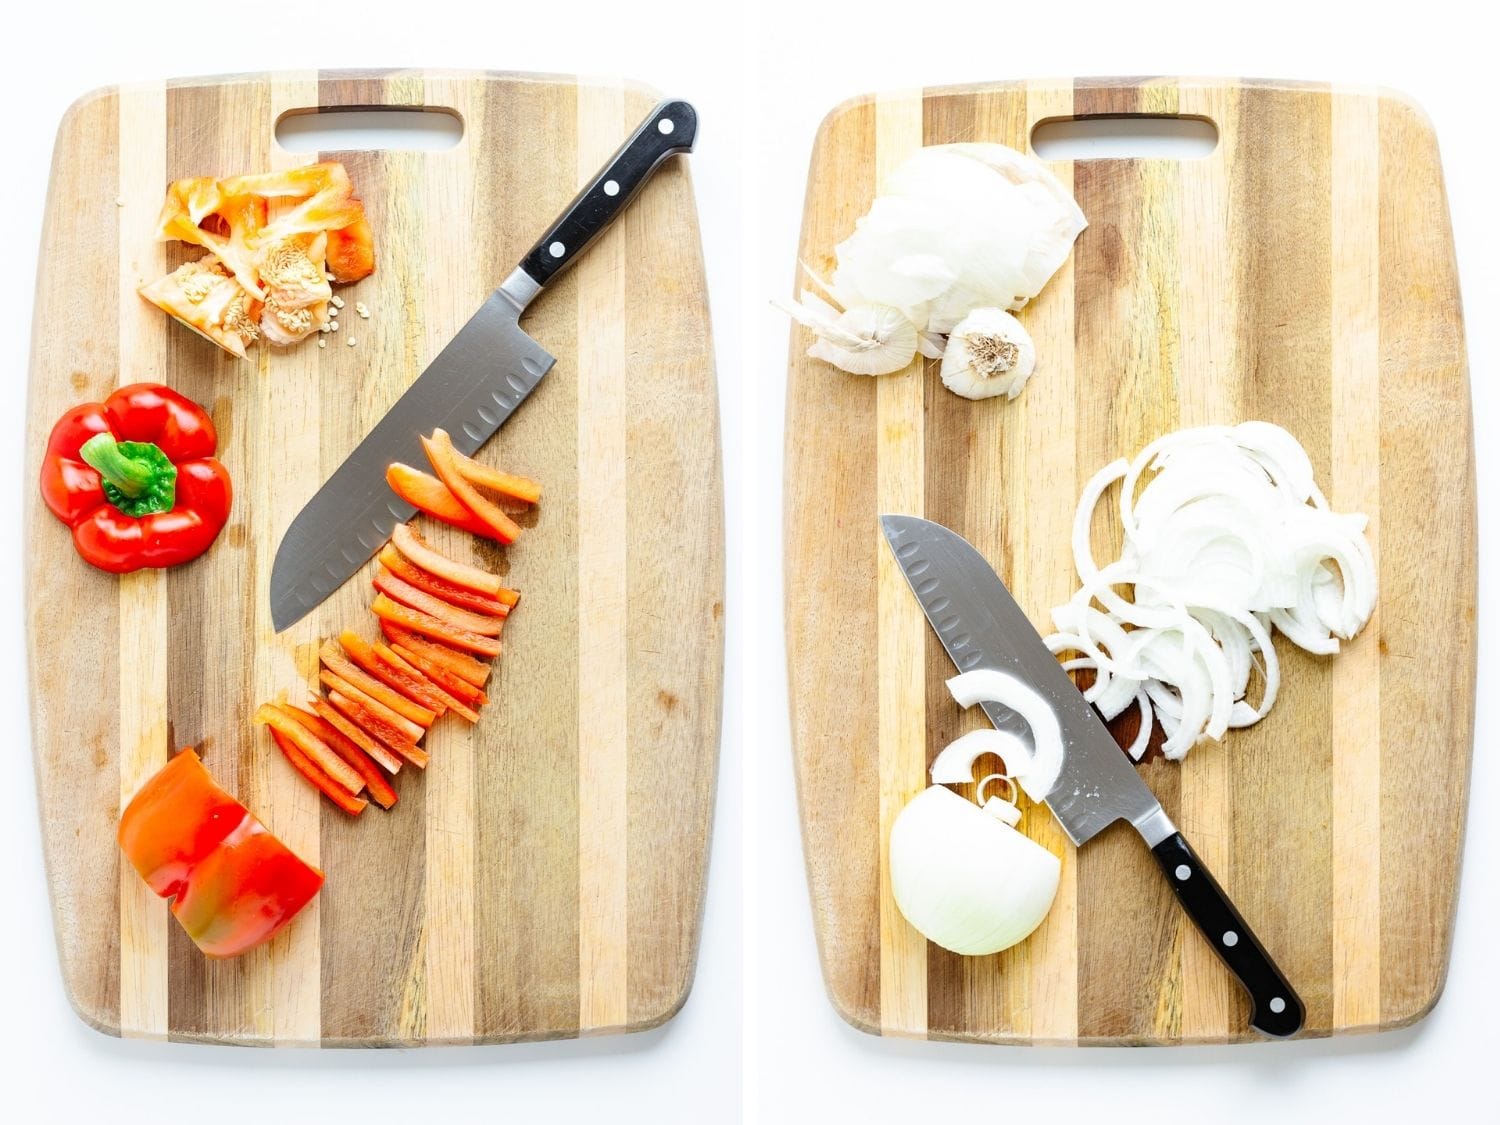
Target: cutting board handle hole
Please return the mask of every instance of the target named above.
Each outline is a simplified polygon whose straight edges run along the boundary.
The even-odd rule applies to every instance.
[[[1108,159],[1129,160],[1190,160],[1206,158],[1213,153],[1218,143],[1218,130],[1213,120],[1198,116],[1152,115],[1133,114],[1100,116],[1047,118],[1037,123],[1031,134],[1031,147],[1040,158],[1051,161],[1074,161]]]
[[[437,107],[327,107],[290,110],[280,116],[275,126],[275,141],[286,152],[308,154],[322,152],[361,150],[414,150],[437,151],[454,148],[463,137],[464,123],[456,111]]]

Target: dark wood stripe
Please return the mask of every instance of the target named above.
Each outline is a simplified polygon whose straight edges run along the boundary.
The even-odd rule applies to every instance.
[[[1416,1020],[1435,1003],[1446,976],[1472,747],[1475,669],[1476,547],[1474,516],[1474,459],[1470,397],[1456,266],[1435,136],[1420,109],[1392,95],[1380,107],[1381,541],[1380,573],[1381,621],[1381,1020],[1398,1026]]]
[[[577,698],[577,497],[577,371],[575,362],[577,290],[572,272],[550,285],[525,316],[525,329],[561,359],[530,398],[485,449],[485,458],[545,482],[538,518],[512,551],[472,547],[487,564],[504,566],[523,598],[505,632],[505,653],[491,678],[489,707],[476,733],[476,790],[480,814],[475,912],[476,944],[486,962],[478,986],[477,1018],[485,1039],[552,1038],[576,1034],[579,1016],[578,951],[578,723],[571,701]],[[576,91],[523,85],[488,88],[478,126],[487,137],[532,136],[536,146],[522,159],[498,161],[479,170],[474,188],[476,216],[450,217],[461,239],[478,239],[478,251],[491,268],[490,286],[504,280],[531,242],[576,191]],[[504,200],[504,212],[489,210]]]
[[[797,428],[789,429],[786,448],[787,514],[787,652],[796,678],[790,700],[798,765],[804,841],[816,929],[823,949],[830,997],[842,1016],[855,1025],[877,1032],[880,1024],[879,823],[876,550],[880,548],[876,518],[876,381],[844,378],[804,355],[810,337],[793,328],[790,348],[789,407]],[[832,275],[833,250],[874,198],[875,105],[872,98],[843,106],[826,117],[815,146],[809,191],[841,203],[825,208],[810,204],[805,213],[799,256],[822,277]],[[797,528],[835,528],[836,534],[798,535]],[[831,465],[818,446],[840,451]],[[808,284],[798,268],[792,290]],[[837,684],[832,692],[812,687]]]
[[[1242,398],[1245,416],[1285,426],[1308,450],[1318,482],[1330,481],[1331,399],[1331,105],[1322,89],[1300,90],[1246,90],[1240,100],[1237,160],[1231,172],[1230,237],[1239,254],[1239,333],[1245,376]],[[1262,723],[1234,733],[1230,753],[1232,793],[1258,797],[1232,803],[1232,860],[1226,889],[1303,998],[1309,1027],[1326,1029],[1332,1021],[1331,838],[1330,664],[1280,639],[1281,689],[1274,712]],[[1242,994],[1236,989],[1231,1002],[1231,1028],[1243,1028],[1249,1012]]]
[[[1074,194],[1090,223],[1075,245],[1075,368],[1078,374],[1076,447],[1079,482],[1116,457],[1133,455],[1151,439],[1176,427],[1176,243],[1171,234],[1177,202],[1160,173],[1138,162],[1088,161],[1075,164]],[[1176,1034],[1179,913],[1147,850],[1129,826],[1117,824],[1083,847],[1078,855],[1079,1038],[1132,1043]],[[1075,88],[1075,112],[1080,116],[1161,109],[1164,95],[1155,91],[1148,102],[1142,88],[1102,89],[1079,83]],[[1171,816],[1176,816],[1179,786],[1176,766],[1157,757],[1139,767],[1143,779]],[[1113,524],[1107,538],[1095,540],[1096,550],[1119,551],[1120,533]]]

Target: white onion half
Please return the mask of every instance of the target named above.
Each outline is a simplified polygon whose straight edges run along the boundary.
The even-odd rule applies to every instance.
[[[941,947],[962,955],[989,955],[1013,946],[1033,932],[1050,909],[1060,880],[1060,859],[994,815],[941,785],[932,785],[905,805],[892,827],[889,840],[889,864],[892,894],[901,912],[922,935]]]

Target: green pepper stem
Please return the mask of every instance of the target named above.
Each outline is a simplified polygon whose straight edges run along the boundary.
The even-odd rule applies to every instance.
[[[123,452],[119,442],[109,433],[101,432],[89,439],[79,450],[80,457],[126,497],[133,499],[143,494],[159,475],[159,468],[145,460],[132,458]]]

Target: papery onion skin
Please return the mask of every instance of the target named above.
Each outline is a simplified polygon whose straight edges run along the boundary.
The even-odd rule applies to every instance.
[[[934,784],[903,807],[889,834],[889,864],[892,894],[903,915],[926,939],[957,954],[976,956],[992,954],[1018,944],[1036,929],[1052,905],[1061,875],[1058,857],[955,792]]]

